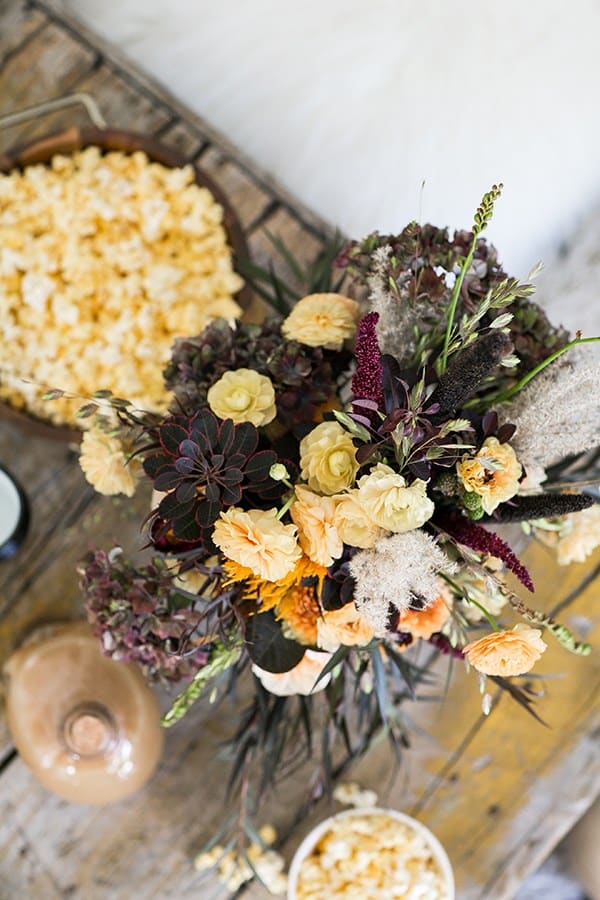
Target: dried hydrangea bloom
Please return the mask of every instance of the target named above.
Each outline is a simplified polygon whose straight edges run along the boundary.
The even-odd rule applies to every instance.
[[[512,498],[519,491],[519,480],[522,474],[522,468],[512,447],[506,443],[502,443],[495,437],[488,437],[475,456],[465,454],[456,467],[457,473],[465,489],[480,496],[484,511],[489,515],[502,503]]]
[[[137,485],[137,477],[141,470],[140,464],[137,459],[129,459],[127,450],[119,438],[105,433],[99,429],[91,429],[84,433],[81,444],[79,462],[86,479],[98,493],[105,495],[123,494],[129,497],[133,496]]]
[[[478,671],[485,675],[509,677],[527,673],[540,658],[547,646],[541,637],[541,631],[524,624],[518,624],[511,630],[495,632],[465,646],[463,651],[470,664]]]
[[[335,524],[336,504],[332,497],[322,497],[310,491],[299,484],[296,488],[296,499],[290,509],[291,516],[298,529],[298,540],[303,551],[313,562],[326,567],[330,566],[334,560],[340,558],[343,552],[343,542]]]
[[[212,536],[213,541],[226,557],[250,569],[260,578],[274,582],[286,576],[294,567],[301,554],[296,538],[296,527],[292,525],[285,525],[277,517],[277,509],[244,511],[235,506],[221,513],[215,524]]]
[[[251,422],[256,428],[270,423],[276,416],[275,392],[271,379],[251,369],[243,368],[227,372],[208,390],[207,399],[210,408],[221,420],[230,419],[236,423]]]
[[[365,618],[356,608],[353,601],[335,610],[324,610],[321,616],[317,621],[317,645],[322,649],[334,653],[340,645],[351,646],[363,646],[369,643],[374,637],[374,631]]]
[[[327,674],[316,684],[320,674],[331,658],[331,653],[307,650],[304,656],[296,666],[287,672],[283,673],[272,673],[264,670],[254,664],[252,670],[262,683],[264,688],[271,693],[278,696],[309,695],[323,690],[331,680],[331,675]]]
[[[351,436],[338,422],[326,421],[316,426],[300,441],[300,455],[301,477],[307,482],[310,489],[326,495],[331,495],[350,487],[353,483],[359,466],[356,457],[356,450]]]
[[[320,347],[333,350],[340,350],[345,340],[355,336],[360,318],[360,307],[356,301],[337,293],[319,293],[306,296],[298,302],[283,323],[281,330],[285,337],[313,347]]]

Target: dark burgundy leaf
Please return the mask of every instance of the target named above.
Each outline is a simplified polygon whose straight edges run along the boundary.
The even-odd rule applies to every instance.
[[[493,410],[488,410],[485,414],[482,421],[482,425],[485,438],[495,433],[498,426],[498,414]]]
[[[143,470],[153,481],[160,472],[169,462],[168,458],[162,453],[156,453],[145,457],[143,464]]]
[[[176,424],[168,422],[161,426],[158,432],[159,439],[166,452],[174,456],[178,454],[180,443],[188,438],[188,434],[184,428]]]
[[[200,526],[205,527],[212,525],[219,515],[221,508],[220,502],[210,500],[206,500],[198,505],[196,509],[196,521]]]
[[[178,451],[181,456],[188,457],[192,459],[197,458],[200,452],[199,445],[195,442],[189,439],[185,439],[179,444]]]
[[[235,453],[243,454],[245,458],[249,457],[256,449],[259,437],[257,429],[250,423],[241,423],[236,428],[233,448]]]
[[[237,468],[228,468],[225,473],[221,480],[225,484],[230,485],[239,484],[244,480],[244,476],[241,470]]]
[[[154,486],[157,491],[169,491],[178,486],[181,481],[181,476],[172,468],[159,474],[154,481]]]
[[[261,668],[271,673],[285,673],[298,665],[304,656],[306,648],[294,641],[285,638],[282,632],[281,623],[276,620],[273,611],[269,611],[251,616],[247,622],[245,636],[248,653],[253,662]]]
[[[220,428],[219,433],[218,445],[220,450],[226,455],[231,448],[234,440],[235,428],[233,421],[229,419],[223,422]]]
[[[497,436],[500,443],[506,443],[512,438],[516,431],[516,425],[510,423],[506,423],[500,427],[497,432]]]
[[[176,460],[174,465],[175,469],[179,474],[184,475],[189,475],[195,470],[196,464],[193,459],[186,457],[181,457]]]
[[[185,503],[194,500],[196,496],[196,487],[193,482],[184,482],[177,487],[175,493],[177,500],[181,503]]]
[[[221,495],[221,500],[223,504],[228,506],[235,505],[240,502],[242,494],[240,487],[236,484],[231,484],[233,485],[226,484],[223,488]]]
[[[218,501],[220,494],[220,488],[215,482],[211,482],[206,485],[205,490],[205,498],[210,501]]]
[[[266,479],[272,466],[276,463],[277,459],[276,455],[273,451],[265,450],[254,455],[247,464],[244,469],[244,473],[246,478],[251,481],[258,481]]]

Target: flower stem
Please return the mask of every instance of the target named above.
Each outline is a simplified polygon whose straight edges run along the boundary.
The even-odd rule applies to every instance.
[[[577,337],[558,350],[553,353],[540,363],[511,388],[495,399],[495,403],[505,402],[521,390],[526,384],[546,367],[570,349],[580,344],[598,342],[600,341],[600,335],[595,337],[583,338]]]
[[[165,728],[170,727],[186,715],[193,704],[199,697],[210,679],[234,665],[240,656],[243,644],[239,641],[233,644],[221,644],[214,649],[210,661],[195,674],[192,680],[187,686],[175,699],[170,708],[162,718],[161,723]]]
[[[475,229],[471,245],[468,253],[462,265],[454,286],[448,311],[448,318],[443,348],[440,360],[440,369],[439,374],[442,375],[446,371],[448,352],[453,325],[461,289],[467,272],[471,265],[476,247],[479,232]]]

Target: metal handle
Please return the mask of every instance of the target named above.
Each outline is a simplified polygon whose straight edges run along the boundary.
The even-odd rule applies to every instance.
[[[79,92],[73,94],[43,102],[19,111],[0,116],[0,130],[5,129],[62,109],[77,105],[83,105],[92,123],[98,128],[106,128],[107,124],[94,98],[89,93]]]

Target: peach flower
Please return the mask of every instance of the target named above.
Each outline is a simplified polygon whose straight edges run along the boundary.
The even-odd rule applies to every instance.
[[[121,493],[129,497],[133,496],[137,483],[137,475],[142,470],[138,459],[129,460],[126,448],[119,438],[103,432],[99,429],[95,428],[84,433],[81,444],[79,463],[86,479],[98,493],[105,495],[115,495]]]
[[[326,567],[330,566],[334,560],[339,558],[343,552],[343,542],[335,524],[336,502],[330,497],[322,497],[310,491],[301,485],[296,485],[296,499],[290,510],[291,517],[298,528],[298,540],[303,551],[313,562]]]
[[[326,421],[316,426],[300,443],[300,454],[301,476],[307,482],[310,489],[330,496],[349,487],[353,484],[359,466],[356,457],[356,450],[351,436],[338,422]]]
[[[264,670],[256,665],[252,665],[252,671],[259,679],[267,691],[278,696],[307,695],[321,691],[326,687],[331,678],[330,674],[325,675],[317,685],[315,683],[323,669],[331,658],[331,654],[317,651],[307,650],[301,661],[289,671],[284,673],[272,673]]]
[[[508,677],[520,675],[529,671],[548,646],[541,638],[541,630],[533,628],[525,624],[518,624],[511,630],[495,632],[468,644],[463,651],[470,664],[478,671],[486,675]]]
[[[291,637],[300,643],[308,645],[313,645],[317,644],[318,624],[321,615],[321,611],[316,597],[317,593],[314,586],[304,586],[298,582],[291,590],[287,591],[277,608],[277,618],[282,620],[284,633],[289,632]]]
[[[447,589],[443,588],[440,596],[422,610],[416,610],[408,609],[401,612],[397,628],[398,631],[412,634],[414,638],[428,639],[435,633],[440,631],[451,616],[452,596]]]
[[[207,398],[210,409],[221,419],[232,419],[235,423],[250,422],[257,427],[269,424],[276,416],[276,408],[274,386],[269,378],[251,369],[241,368],[227,372],[208,390]]]
[[[489,515],[502,503],[513,497],[519,489],[519,480],[522,474],[522,468],[512,447],[506,443],[500,443],[496,437],[488,437],[475,456],[464,455],[456,467],[457,473],[465,489],[480,496],[484,511]]]
[[[354,337],[361,316],[359,304],[350,298],[334,293],[319,293],[309,295],[298,301],[282,325],[281,331],[285,337],[313,347],[322,347],[326,349],[339,350],[345,340]]]
[[[215,523],[212,538],[214,542],[229,559],[249,569],[260,578],[274,582],[286,576],[294,567],[301,554],[296,538],[296,527],[292,525],[285,525],[277,517],[277,509],[245,511],[236,507],[232,507],[220,515]]]
[[[345,494],[337,495],[333,498],[336,502],[335,523],[344,543],[362,549],[371,549],[384,533],[382,529],[375,525],[358,501],[358,490],[353,490]]]
[[[356,608],[352,601],[339,609],[323,611],[321,618],[317,620],[317,645],[322,649],[333,652],[341,645],[350,646],[363,646],[369,643],[374,637],[373,630]]]

